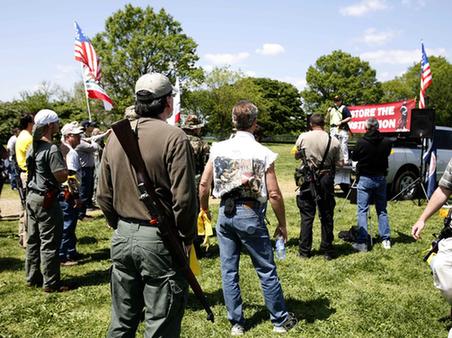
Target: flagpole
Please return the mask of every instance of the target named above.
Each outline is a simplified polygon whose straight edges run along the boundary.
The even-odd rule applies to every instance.
[[[84,86],[85,95],[87,107],[89,118],[90,123],[92,121],[90,108],[88,95],[84,73],[83,64],[81,64],[82,76],[82,78]]]

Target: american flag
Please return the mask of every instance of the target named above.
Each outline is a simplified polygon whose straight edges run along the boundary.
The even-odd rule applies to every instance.
[[[425,98],[424,100],[425,93],[428,87],[431,85],[432,81],[432,75],[427,55],[426,55],[423,43],[421,43],[422,49],[421,71],[420,99],[419,100],[419,108],[425,108]]]
[[[100,81],[101,75],[101,68],[99,59],[88,37],[84,35],[79,25],[75,22],[74,22],[76,34],[75,38],[74,53],[75,59],[85,65],[89,70],[96,81]]]

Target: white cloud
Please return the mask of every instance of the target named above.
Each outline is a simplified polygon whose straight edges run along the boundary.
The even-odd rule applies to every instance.
[[[291,84],[295,86],[299,90],[301,90],[305,88],[307,83],[305,78],[289,76],[286,76],[278,79],[281,81],[286,82]]]
[[[378,63],[395,64],[410,64],[415,63],[420,61],[421,57],[421,53],[419,49],[415,49],[413,50],[381,50],[370,52],[362,53],[360,56],[361,58],[370,62]],[[426,52],[428,56],[434,55],[447,56],[446,49],[442,48],[438,48],[436,49],[427,49]]]
[[[369,45],[382,45],[393,39],[397,34],[396,32],[390,31],[384,31],[379,32],[374,28],[370,28],[365,31],[363,35],[359,40]]]
[[[69,78],[68,77],[72,80],[74,77],[78,75],[77,70],[81,68],[77,68],[73,65],[67,65],[57,64],[56,67],[56,72],[54,76],[55,81],[56,80],[66,80]]]
[[[239,63],[239,62],[248,58],[250,54],[247,52],[241,52],[239,53],[226,53],[210,54],[206,54],[205,57],[211,64],[218,65],[230,65]]]
[[[255,71],[247,70],[248,71],[244,71],[244,74],[249,77],[256,77],[256,73]]]
[[[264,55],[277,55],[285,52],[285,50],[283,46],[279,44],[273,43],[265,43],[261,46],[263,47],[258,49],[257,48],[256,53]]]
[[[419,9],[425,7],[427,3],[425,0],[402,0],[402,4],[407,6],[411,8]]]
[[[344,16],[362,16],[368,13],[381,10],[384,10],[389,7],[386,4],[385,0],[364,0],[360,2],[340,9],[340,13]]]

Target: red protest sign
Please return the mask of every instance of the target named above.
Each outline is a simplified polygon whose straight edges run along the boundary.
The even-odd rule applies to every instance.
[[[365,133],[365,128],[366,120],[371,117],[376,118],[379,122],[381,132],[409,132],[411,123],[411,109],[416,108],[416,99],[408,100],[381,104],[356,106],[348,107],[352,115],[352,119],[349,123],[349,127],[353,133]]]

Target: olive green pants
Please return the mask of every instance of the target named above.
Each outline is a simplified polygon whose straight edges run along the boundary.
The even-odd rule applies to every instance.
[[[122,221],[120,221],[112,239],[111,256],[113,265],[111,275],[112,315],[108,337],[134,337],[144,309],[145,337],[180,337],[181,323],[188,295],[188,285],[184,278],[174,270],[172,259],[162,241],[157,228]]]
[[[27,196],[26,208],[28,227],[28,244],[27,242],[25,265],[27,282],[33,285],[39,285],[43,282],[43,287],[58,287],[60,280],[60,272],[59,249],[62,234],[63,224],[63,214],[57,199],[56,198],[48,209],[43,208],[43,203],[44,197],[31,191]]]

